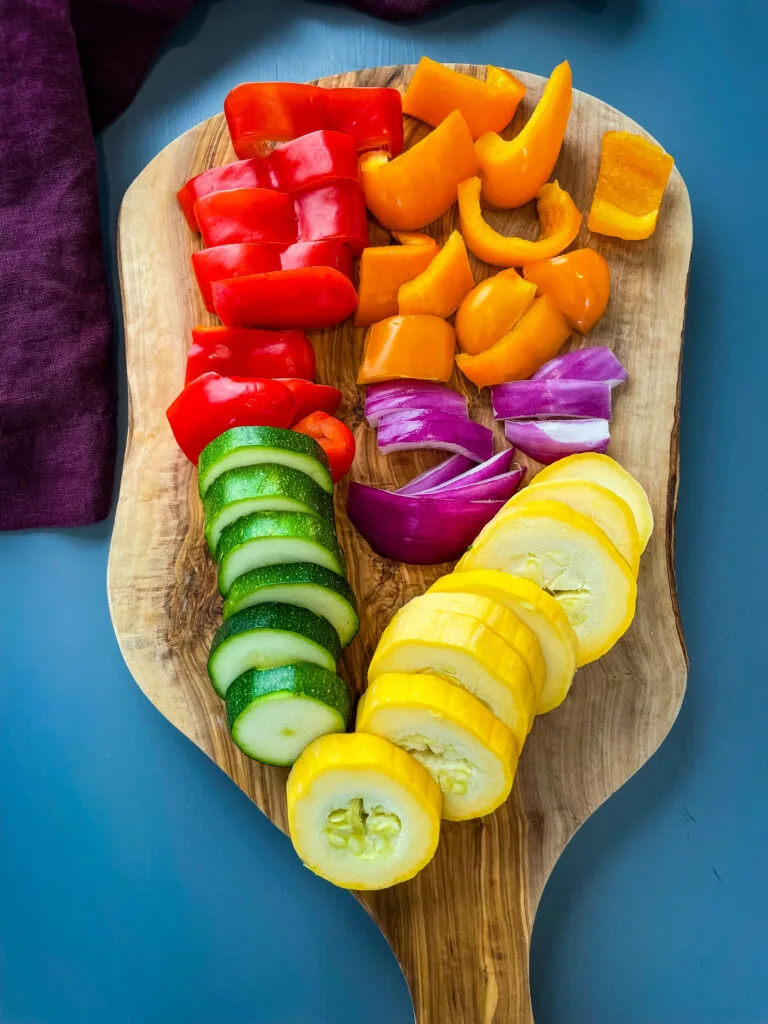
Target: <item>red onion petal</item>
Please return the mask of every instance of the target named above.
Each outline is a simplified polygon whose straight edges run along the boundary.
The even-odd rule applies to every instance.
[[[604,381],[612,387],[628,380],[628,372],[610,349],[605,346],[592,346],[558,355],[535,372],[532,380],[560,378],[574,380]]]
[[[563,417],[611,419],[611,385],[606,381],[557,379],[526,380],[496,385],[491,390],[493,411],[496,418],[505,420],[517,419]]]
[[[475,460],[463,455],[457,454],[429,469],[413,479],[396,492],[404,495],[420,493],[424,490],[430,489],[449,481],[476,465]]]
[[[393,452],[425,448],[442,449],[465,455],[478,463],[489,459],[493,453],[493,435],[491,430],[470,420],[441,413],[429,413],[422,414],[416,413],[393,413],[383,417],[379,424],[378,442],[380,450],[385,454]]]
[[[423,493],[427,490],[431,493],[442,492],[451,490],[455,487],[460,487],[494,478],[509,471],[513,461],[515,452],[515,448],[507,448],[482,463],[472,465],[468,470],[456,476],[444,483],[433,484],[426,488],[421,488],[419,492],[411,493]]]
[[[574,420],[556,421],[506,421],[505,426],[505,436],[523,452],[541,463],[548,464],[568,455],[583,452],[595,452],[604,453],[607,449],[610,437],[608,421],[604,419]]]
[[[446,388],[443,392],[433,392],[421,395],[415,393],[370,400],[366,397],[365,414],[368,424],[372,427],[377,426],[383,416],[393,413],[404,412],[420,413],[436,412],[468,419],[467,400],[456,392]]]
[[[458,485],[450,489],[439,488],[422,493],[423,496],[441,496],[452,499],[460,498],[478,500],[508,500],[518,489],[526,472],[522,466],[516,466],[513,470],[485,479]]]

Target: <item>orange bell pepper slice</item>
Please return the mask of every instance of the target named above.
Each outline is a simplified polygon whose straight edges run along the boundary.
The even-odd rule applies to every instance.
[[[479,259],[494,265],[508,267],[522,266],[558,255],[576,238],[581,224],[581,215],[568,192],[562,189],[556,181],[543,185],[537,195],[537,210],[541,231],[538,241],[501,235],[484,220],[480,203],[481,183],[477,176],[460,183],[458,193],[459,211],[461,231],[469,248]]]
[[[399,287],[424,272],[438,252],[438,243],[429,236],[417,233],[396,232],[395,237],[400,244],[368,247],[361,253],[358,295],[358,305],[354,320],[355,326],[365,327],[398,313],[398,291]]]
[[[541,262],[532,264],[524,268],[524,278],[538,289],[539,294],[548,294],[575,330],[584,335],[598,322],[605,312],[610,296],[610,270],[604,257],[593,249],[584,248]]]
[[[524,280],[513,268],[500,272],[482,282],[466,295],[457,312],[455,320],[455,327],[459,348],[468,355],[475,355],[488,349],[513,327],[533,302],[536,294],[536,285]]]
[[[588,220],[589,231],[630,240],[641,240],[649,237],[655,231],[662,198],[675,160],[654,143],[633,133],[609,131],[603,137],[599,175]]]
[[[357,384],[370,384],[383,381],[405,378],[444,382],[448,380],[452,372],[455,347],[455,333],[453,327],[442,318],[428,315],[398,315],[384,320],[369,327],[366,337],[363,361],[357,379]]]
[[[481,173],[483,198],[490,205],[505,209],[519,207],[532,200],[553,172],[563,141],[572,105],[572,75],[570,65],[565,61],[553,70],[540,100],[528,121],[516,137],[508,142],[492,131],[480,137],[475,145]]]
[[[459,182],[477,172],[477,160],[471,134],[460,112],[454,111],[422,140],[393,160],[381,152],[369,152],[360,157],[360,176],[367,206],[381,224],[391,230],[414,231],[437,219],[456,201]]]
[[[514,75],[501,69],[488,67],[486,81],[458,72],[426,57],[422,57],[403,97],[403,112],[434,126],[439,125],[454,109],[461,112],[474,140],[488,132],[499,132],[510,123],[527,88]]]
[[[458,354],[455,360],[462,372],[479,387],[528,378],[541,366],[556,355],[571,332],[570,325],[549,296],[544,295],[537,298],[512,329],[491,347],[477,355]]]
[[[466,295],[474,286],[474,280],[463,238],[458,231],[454,231],[426,269],[417,277],[401,286],[398,293],[398,307],[401,314],[429,314],[446,318],[455,312]]]

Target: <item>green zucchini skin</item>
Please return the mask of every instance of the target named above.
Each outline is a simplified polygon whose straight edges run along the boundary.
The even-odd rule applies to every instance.
[[[313,438],[287,429],[262,426],[244,426],[232,428],[218,436],[203,449],[198,462],[198,485],[200,496],[204,498],[209,488],[220,475],[229,470],[246,466],[266,463],[279,464],[304,472],[329,494],[334,492],[327,456],[321,447]]]
[[[235,579],[224,602],[223,615],[225,620],[245,608],[272,601],[295,604],[325,617],[337,631],[343,648],[349,645],[359,629],[359,619],[355,595],[345,578],[323,566],[302,562],[260,567]]]
[[[203,501],[206,524],[205,534],[210,554],[215,554],[217,544],[223,530],[238,518],[256,511],[298,511],[316,515],[333,522],[334,518],[333,497],[302,471],[278,464],[266,463],[226,471],[217,478],[209,488]]]

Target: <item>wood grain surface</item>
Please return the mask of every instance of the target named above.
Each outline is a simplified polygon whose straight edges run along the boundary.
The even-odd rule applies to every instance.
[[[686,662],[673,582],[673,537],[678,455],[679,368],[692,228],[688,191],[675,169],[668,185],[656,234],[648,241],[627,243],[582,231],[576,245],[591,244],[606,256],[612,271],[612,299],[607,314],[589,336],[588,344],[609,344],[629,370],[630,382],[616,393],[610,453],[638,477],[649,493],[657,526],[641,565],[637,618],[625,638],[604,659],[579,671],[569,697],[559,709],[537,720],[524,752],[511,799],[493,815],[474,822],[444,825],[436,859],[412,882],[360,898],[388,938],[409,981],[418,1024],[523,1024],[532,1020],[527,972],[531,929],[540,894],[556,860],[579,825],[650,757],[672,726],[685,692]],[[119,249],[130,401],[129,435],[109,562],[108,587],[112,618],[123,655],[139,686],[162,714],[216,762],[280,828],[285,829],[285,771],[249,762],[229,740],[222,704],[211,689],[205,669],[209,643],[222,614],[213,565],[206,552],[195,471],[176,448],[164,412],[183,384],[186,352],[193,324],[215,322],[202,307],[188,257],[200,242],[188,229],[174,196],[191,175],[234,158],[223,115],[192,128],[161,152],[128,189],[120,212]],[[339,670],[358,693],[378,637],[394,611],[451,566],[411,567],[377,557],[345,519],[346,485],[340,485],[336,496],[341,541],[361,608],[362,630],[345,655]],[[377,454],[375,433],[363,419],[363,391],[354,384],[365,332],[346,324],[314,335],[319,379],[339,386],[344,394],[343,417],[355,431],[359,450],[350,479],[395,488],[439,459],[436,453]],[[624,115],[593,97],[577,92],[556,176],[586,213],[597,176],[602,133],[609,128],[645,132]],[[393,66],[323,78],[322,85],[406,85],[413,68]],[[487,216],[507,233],[536,237],[537,225],[534,207]],[[492,426],[488,397],[458,378],[451,383],[469,394],[473,418]],[[518,72],[529,90],[509,134],[528,116],[544,85],[542,78]],[[442,242],[458,220],[455,208],[427,230]],[[408,119],[405,138],[412,144],[428,129]],[[374,245],[390,237],[381,228],[371,226]],[[458,69],[483,78],[482,66],[456,65]],[[478,281],[495,270],[474,262]],[[504,434],[495,426],[499,447]]]

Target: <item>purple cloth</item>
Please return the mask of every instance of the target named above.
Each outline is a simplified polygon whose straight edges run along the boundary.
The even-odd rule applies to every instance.
[[[132,98],[162,37],[186,12],[194,0],[0,0],[0,152],[3,158],[0,187],[0,529],[85,525],[103,519],[110,511],[115,447],[115,384],[111,353],[111,311],[105,279],[98,206],[93,133],[119,114]],[[383,16],[404,17],[422,13],[440,0],[356,0],[357,5]]]

